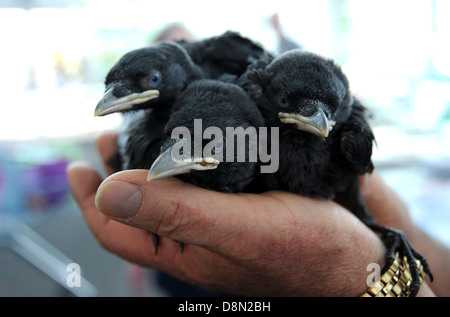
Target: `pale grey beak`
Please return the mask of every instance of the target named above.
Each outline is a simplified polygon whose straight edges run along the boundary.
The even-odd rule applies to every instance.
[[[133,93],[123,97],[119,98],[113,95],[114,86],[106,91],[104,95],[97,105],[94,114],[96,116],[102,116],[116,112],[120,112],[132,109],[134,105],[142,103],[159,97],[159,90],[147,90],[143,92],[139,93]]]
[[[297,129],[307,132],[311,133],[320,137],[327,137],[335,124],[335,121],[329,120],[322,109],[323,108],[318,107],[317,111],[313,115],[309,116],[303,116],[297,113],[285,113],[281,112],[277,114],[282,122],[288,124],[295,124]]]
[[[215,169],[219,165],[219,161],[211,157],[201,158],[178,158],[172,154],[173,146],[162,153],[158,157],[152,165],[147,176],[147,181],[188,173],[193,170],[198,170],[198,171]]]

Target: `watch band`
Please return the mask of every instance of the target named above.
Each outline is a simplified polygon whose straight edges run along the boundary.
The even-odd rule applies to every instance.
[[[361,297],[409,297],[410,293],[410,287],[412,279],[409,266],[406,257],[401,258],[397,251],[394,261],[386,272],[381,276],[379,281],[378,281],[365,292]],[[425,275],[422,264],[419,260],[416,260],[419,269],[420,283],[422,283]]]

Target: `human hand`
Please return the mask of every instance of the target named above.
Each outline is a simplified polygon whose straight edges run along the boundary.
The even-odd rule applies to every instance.
[[[68,171],[69,181],[75,197],[89,226],[102,246],[127,260],[164,271],[176,277],[207,288],[232,294],[272,296],[358,296],[366,290],[367,264],[375,262],[383,266],[385,250],[380,239],[352,214],[332,201],[316,200],[285,192],[270,192],[262,194],[226,194],[202,189],[173,178],[163,179],[150,182],[146,181],[147,170],[130,170],[114,174],[103,181],[93,168],[84,164],[73,164]],[[98,144],[100,154],[105,161],[115,150],[115,135],[105,135],[100,138]],[[150,231],[157,233],[161,238],[160,252],[155,256]],[[186,243],[184,253],[180,254],[178,245],[174,240]]]

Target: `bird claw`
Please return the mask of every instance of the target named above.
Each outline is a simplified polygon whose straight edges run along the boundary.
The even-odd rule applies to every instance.
[[[159,236],[156,234],[152,232],[150,232],[152,236],[152,240],[155,250],[155,255],[159,254],[158,253],[159,245]],[[184,250],[184,243],[179,241],[175,241],[179,244],[180,249],[180,253],[183,254]]]
[[[152,241],[155,249],[155,255],[159,254],[158,253],[159,241],[159,236],[156,234],[152,232],[151,233],[152,237]]]
[[[412,280],[410,287],[410,296],[412,297],[416,296],[421,286],[420,277],[420,272],[416,260],[420,261],[423,267],[424,272],[429,275],[431,283],[434,279],[427,261],[424,256],[423,256],[412,247],[408,241],[405,234],[401,231],[395,229],[382,226],[378,224],[368,225],[372,230],[381,234],[381,238],[383,242],[388,249],[386,256],[386,267],[389,267],[393,262],[395,258],[395,253],[398,252],[402,258],[406,257],[411,273]]]
[[[179,241],[175,241],[179,244],[180,249],[180,253],[183,254],[184,250],[184,243]]]

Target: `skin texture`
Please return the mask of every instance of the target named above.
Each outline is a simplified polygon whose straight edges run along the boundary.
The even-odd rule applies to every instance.
[[[258,195],[242,194],[225,194],[202,189],[173,178],[164,179],[149,183],[145,182],[146,170],[126,171],[114,174],[102,181],[97,171],[85,163],[80,162],[71,164],[67,172],[73,193],[88,224],[101,245],[108,250],[132,262],[162,270],[187,281],[215,290],[235,294],[271,296],[358,296],[366,290],[367,264],[375,262],[383,266],[385,248],[377,236],[346,210],[333,202],[304,198],[294,194],[276,191]],[[402,209],[403,204],[375,172],[369,179],[363,179],[363,191],[368,203],[380,221],[387,221],[387,225],[403,225],[414,231],[407,210]],[[107,134],[99,138],[98,145],[101,156],[105,160],[115,152],[115,135]],[[149,230],[156,232],[161,238],[160,253],[155,255]],[[418,296],[434,295],[425,282]],[[129,196],[125,193],[118,197],[119,191],[136,187],[138,191]],[[377,211],[399,210],[397,218]],[[178,244],[172,240],[182,241],[186,244],[184,253],[180,254]],[[134,207],[138,212],[133,216],[129,215]],[[144,201],[136,204],[140,194]]]

